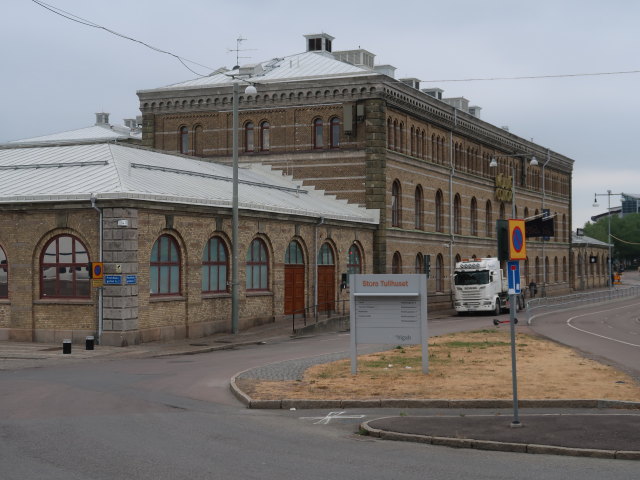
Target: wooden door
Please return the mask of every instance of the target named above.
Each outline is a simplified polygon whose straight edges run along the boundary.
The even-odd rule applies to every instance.
[[[318,311],[331,311],[335,310],[335,265],[318,265]]]
[[[284,304],[284,314],[302,314],[305,307],[305,270],[304,265],[285,265],[285,281]]]

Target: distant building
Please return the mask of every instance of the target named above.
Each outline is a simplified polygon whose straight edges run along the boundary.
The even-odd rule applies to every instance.
[[[624,217],[625,214],[636,213],[640,213],[640,194],[632,194],[622,193],[621,210],[621,217]]]
[[[142,137],[140,124],[142,118],[134,119],[124,119],[124,125],[113,125],[109,123],[109,113],[100,112],[96,114],[96,121],[94,125],[74,130],[56,133],[48,135],[23,139],[12,141],[0,146],[5,146],[14,147],[32,145],[54,145],[75,144],[105,142],[111,142],[140,143]]]

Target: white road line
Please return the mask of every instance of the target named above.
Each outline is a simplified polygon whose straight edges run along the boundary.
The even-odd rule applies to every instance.
[[[342,415],[346,412],[342,411],[343,412],[329,412],[326,416],[322,417],[300,417],[300,419],[317,420],[314,424],[329,424],[331,420],[336,419],[360,419],[365,417],[365,415]]]
[[[588,334],[601,338],[609,340],[634,347],[640,347],[640,345],[615,339],[591,332],[577,327],[571,324],[574,319],[611,311],[621,309],[632,307],[640,305],[640,303],[628,305],[611,309],[604,310],[596,312],[592,312],[572,317],[569,318],[566,323],[569,327],[582,332]]]

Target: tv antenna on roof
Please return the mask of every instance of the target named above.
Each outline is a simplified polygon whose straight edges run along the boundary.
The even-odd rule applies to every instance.
[[[240,35],[236,40],[236,48],[234,49],[227,49],[228,52],[235,52],[236,54],[236,66],[232,69],[239,69],[240,65],[239,59],[240,61],[241,57],[243,59],[251,58],[252,57],[244,56],[240,56],[240,52],[250,51],[253,50],[257,50],[255,49],[241,49],[240,47],[242,42],[247,40],[248,39],[244,38]]]

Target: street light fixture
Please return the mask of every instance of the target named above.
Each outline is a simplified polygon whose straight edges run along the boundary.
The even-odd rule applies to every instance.
[[[231,327],[233,334],[237,334],[239,330],[239,292],[238,275],[239,263],[238,240],[239,236],[238,179],[238,155],[239,143],[238,139],[239,125],[239,80],[233,77],[233,103],[232,126],[232,148],[233,170],[232,211],[232,269],[231,292],[232,299],[231,310]],[[245,89],[245,94],[252,95],[257,93],[256,87],[250,83]]]
[[[608,209],[607,211],[608,225],[608,285],[611,290],[613,287],[613,282],[612,259],[611,236],[611,196],[614,195],[621,196],[623,193],[613,193],[608,189],[606,194],[594,194],[594,200],[593,207],[599,207],[597,199],[598,196],[608,196]]]

